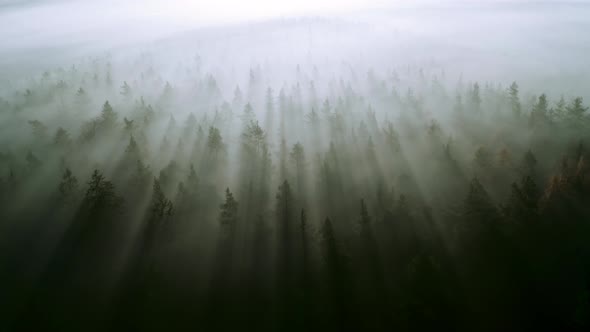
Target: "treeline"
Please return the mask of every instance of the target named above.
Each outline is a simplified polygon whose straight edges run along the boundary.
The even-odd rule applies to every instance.
[[[0,252],[3,321],[14,330],[196,329],[301,330],[306,329],[357,330],[586,330],[590,322],[590,183],[587,147],[590,119],[581,97],[551,101],[546,95],[521,97],[519,87],[460,82],[451,90],[444,73],[426,73],[420,69],[350,77],[323,79],[315,67],[308,73],[298,66],[293,83],[273,91],[262,68],[251,69],[245,93],[238,86],[227,94],[214,75],[197,68],[193,82],[168,83],[143,62],[147,69],[131,83],[115,84],[110,66],[51,71],[0,101],[3,136],[0,158]]]

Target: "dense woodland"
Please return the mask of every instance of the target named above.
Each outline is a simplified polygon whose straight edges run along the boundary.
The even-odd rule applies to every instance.
[[[350,66],[338,74],[310,65],[293,66],[287,80],[276,82],[266,65],[254,65],[245,73],[223,75],[203,66],[198,56],[179,64],[173,73],[160,72],[147,53],[132,61],[126,71],[115,68],[108,57],[88,59],[72,67],[51,70],[20,83],[4,83],[0,107],[0,329],[31,331],[100,330],[165,330],[190,327],[195,330],[332,330],[337,331],[400,330],[538,330],[571,331],[590,328],[590,112],[581,97],[522,90],[516,82],[475,82],[445,73],[444,69],[404,66],[383,70],[358,70]]]

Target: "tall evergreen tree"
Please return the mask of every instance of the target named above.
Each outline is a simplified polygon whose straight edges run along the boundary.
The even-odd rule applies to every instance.
[[[219,221],[222,227],[226,229],[232,233],[236,226],[238,218],[238,203],[235,199],[233,195],[228,188],[226,188],[225,195],[225,199],[224,203],[220,206],[220,210]]]
[[[90,213],[91,217],[99,217],[106,213],[118,211],[122,206],[123,200],[115,192],[115,188],[112,182],[108,181],[99,170],[94,170],[90,179],[83,202],[83,206],[87,208]]]
[[[151,206],[151,216],[152,220],[159,220],[165,217],[172,215],[173,209],[173,205],[172,201],[167,198],[161,188],[159,179],[154,178],[153,185],[152,199]]]
[[[108,100],[104,103],[101,113],[100,120],[102,125],[106,128],[112,128],[115,124],[117,122],[118,116],[116,112],[113,109]]]
[[[207,146],[210,152],[213,153],[214,157],[217,159],[219,152],[223,151],[225,147],[219,129],[215,127],[210,127],[209,129],[209,133],[207,142]]]
[[[63,174],[62,179],[59,185],[59,193],[60,201],[65,204],[65,203],[69,203],[78,198],[78,194],[79,185],[77,179],[67,167]]]
[[[521,105],[519,97],[519,88],[516,82],[513,82],[508,89],[508,93],[513,115],[516,117],[520,117],[522,112],[521,107]]]

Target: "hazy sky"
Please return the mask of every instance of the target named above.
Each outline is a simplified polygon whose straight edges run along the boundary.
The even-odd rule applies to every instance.
[[[179,0],[106,0],[99,1],[89,0],[0,0],[0,11],[10,11],[23,13],[23,10],[34,8],[40,11],[45,11],[49,9],[62,10],[67,10],[74,15],[92,14],[97,16],[104,15],[108,18],[135,17],[144,17],[183,20],[206,23],[220,21],[265,18],[276,16],[341,12],[363,8],[379,7],[409,1],[407,0],[266,0],[225,0],[203,1]]]
[[[336,30],[327,35],[318,30],[313,31],[314,41],[324,40],[349,45],[355,50],[369,40],[373,41],[371,49],[385,45],[398,45],[397,54],[406,54],[406,62],[416,61],[416,54],[422,57],[431,57],[447,64],[458,63],[465,72],[472,68],[498,73],[500,68],[515,75],[515,67],[531,72],[553,73],[556,77],[587,72],[588,37],[578,32],[587,30],[589,6],[569,6],[577,1],[492,0],[194,0],[0,0],[0,72],[6,77],[8,71],[19,77],[26,71],[31,73],[90,54],[100,54],[119,47],[140,49],[144,43],[172,38],[195,31],[200,27],[212,25],[227,27],[228,31],[246,31],[241,23],[247,21],[264,22],[274,18],[313,16],[342,19],[353,26],[360,22],[372,30],[361,36],[358,27],[347,32]],[[264,40],[261,45],[271,49],[275,46]],[[230,43],[231,33],[220,41]],[[282,46],[285,51],[293,46],[292,42]],[[253,40],[259,37],[255,34],[247,36]],[[394,38],[394,31],[404,32]],[[391,59],[386,53],[382,53],[384,59]],[[305,29],[305,42],[309,40]]]
[[[45,41],[65,38],[70,43],[81,42],[85,43],[101,40],[108,36],[112,40],[122,40],[133,39],[143,35],[151,38],[171,33],[180,29],[188,29],[205,25],[231,23],[276,17],[313,14],[335,14],[365,8],[388,6],[393,3],[405,2],[406,0],[301,0],[294,1],[276,0],[225,0],[203,1],[177,0],[75,0],[0,0],[0,39],[4,41],[4,46],[7,50],[33,45],[42,46]]]
[[[251,1],[237,0],[199,1],[181,0],[167,1],[157,0],[148,0],[148,8],[155,13],[160,13],[164,15],[180,16],[186,19],[193,18],[206,20],[221,19],[260,18],[283,15],[346,11],[350,10],[369,7],[383,6],[389,3],[401,1],[371,0],[299,0],[295,1],[289,0],[249,0]]]

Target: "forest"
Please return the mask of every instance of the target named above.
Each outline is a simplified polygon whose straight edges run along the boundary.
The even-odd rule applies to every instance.
[[[364,63],[360,54],[338,62],[305,52],[296,63],[248,54],[257,61],[216,59],[217,53],[178,51],[177,58],[159,57],[174,42],[163,41],[157,49],[131,53],[106,52],[14,80],[0,80],[0,331],[148,330],[399,331],[460,330],[479,331],[586,331],[590,326],[590,114],[583,97],[551,85],[545,92],[510,79],[494,81],[436,63]],[[299,30],[300,21],[279,23]]]

